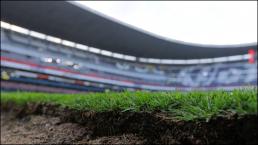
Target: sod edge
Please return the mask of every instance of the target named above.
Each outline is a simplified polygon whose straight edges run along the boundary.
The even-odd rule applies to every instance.
[[[33,118],[39,116],[34,114],[45,114],[40,116],[44,118],[58,117],[59,122],[55,122],[55,126],[59,128],[63,124],[76,124],[82,126],[79,128],[85,128],[89,134],[88,135],[95,140],[98,137],[109,136],[107,137],[128,134],[134,134],[142,138],[146,142],[143,144],[149,144],[153,143],[158,144],[197,144],[195,143],[201,144],[257,144],[257,139],[257,115],[244,115],[238,119],[236,115],[230,116],[213,118],[208,121],[198,120],[183,121],[167,120],[160,113],[137,112],[130,112],[128,111],[124,112],[110,111],[100,112],[76,110],[65,108],[61,108],[56,105],[31,103],[26,103],[26,105],[21,105],[17,106],[15,104],[7,103],[5,105],[9,104],[13,110],[14,111],[2,112],[2,113],[16,115],[19,119],[12,118],[12,120],[20,121],[24,123],[32,122]],[[19,113],[15,114],[15,106]]]

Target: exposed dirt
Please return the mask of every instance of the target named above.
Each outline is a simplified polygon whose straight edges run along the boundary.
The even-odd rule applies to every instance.
[[[204,120],[186,121],[176,121],[164,113],[156,111],[157,112],[124,112],[118,111],[106,112],[78,111],[49,104],[27,104],[26,106],[20,107],[12,103],[1,104],[1,143],[6,143],[10,144],[17,143],[23,144],[32,143],[73,143],[96,144],[167,144],[257,144],[257,131],[258,127],[257,120],[257,115],[247,115],[239,117],[237,114],[231,114],[221,117],[215,117],[208,121]]]

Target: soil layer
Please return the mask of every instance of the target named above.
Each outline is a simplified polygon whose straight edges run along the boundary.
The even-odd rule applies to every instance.
[[[170,116],[165,113],[159,111],[151,112],[128,112],[114,111],[104,112],[82,111],[74,110],[50,104],[36,104],[29,103],[23,106],[18,106],[13,103],[1,103],[1,143],[5,143],[12,144],[17,143],[21,144],[36,143],[67,143],[104,144],[189,144],[257,144],[257,131],[258,127],[257,120],[257,115],[249,115],[239,116],[233,113],[214,117],[207,121],[202,119],[189,121],[179,121]]]

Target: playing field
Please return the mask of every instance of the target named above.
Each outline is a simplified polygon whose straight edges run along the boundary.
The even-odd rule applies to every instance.
[[[34,139],[34,143],[106,143],[135,143],[142,144],[152,142],[166,144],[182,144],[186,143],[193,144],[200,144],[221,143],[225,144],[236,143],[257,143],[257,122],[257,88],[252,89],[245,89],[230,91],[216,91],[168,92],[143,92],[145,91],[115,93],[116,92],[75,94],[56,94],[29,92],[1,92],[1,111],[4,115],[1,116],[1,132],[3,132],[1,138],[4,143],[28,143]],[[24,137],[27,128],[31,128],[30,131],[40,131],[44,134],[39,137],[32,133]],[[15,128],[26,127],[14,136],[12,130],[6,128],[13,124]],[[25,118],[26,121],[21,124],[20,119],[7,119],[11,116],[15,116],[15,118]],[[39,125],[33,125],[33,121],[41,115],[41,121],[37,120]],[[48,122],[49,126],[45,128],[44,120]],[[61,133],[60,129],[66,129],[67,132]],[[53,123],[56,118],[58,123]],[[54,133],[57,136],[50,136]],[[10,125],[10,120],[14,122]],[[47,130],[51,127],[52,131]]]

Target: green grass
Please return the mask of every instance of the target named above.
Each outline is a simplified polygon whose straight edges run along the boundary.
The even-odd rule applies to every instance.
[[[61,105],[63,107],[67,107],[80,110],[92,110],[100,112],[105,111],[117,110],[124,111],[149,111],[160,110],[168,113],[172,116],[178,119],[186,120],[190,120],[200,118],[209,118],[214,115],[219,115],[229,111],[237,113],[240,115],[247,114],[253,114],[257,113],[257,88],[253,89],[247,89],[235,90],[231,92],[227,92],[222,90],[205,92],[199,91],[194,91],[185,93],[181,92],[147,92],[143,91],[115,93],[116,92],[98,93],[76,94],[52,94],[46,93],[24,92],[1,92],[1,104],[9,101],[13,101],[18,104],[22,105],[28,102],[48,102]]]

